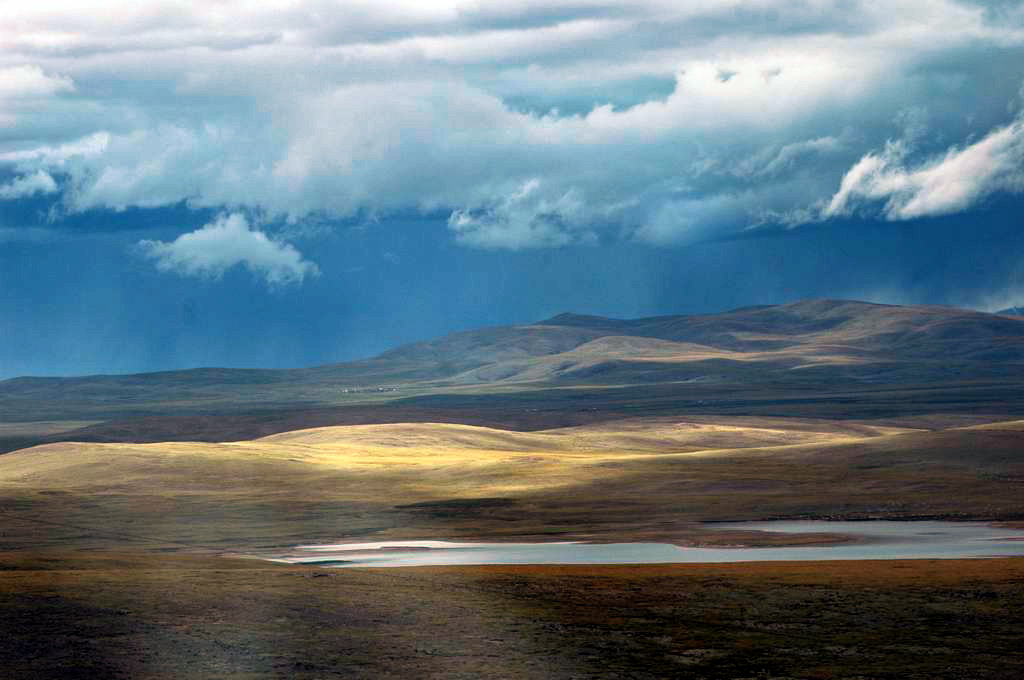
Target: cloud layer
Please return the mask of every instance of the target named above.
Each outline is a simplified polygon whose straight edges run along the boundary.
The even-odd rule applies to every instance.
[[[770,215],[789,215],[788,223],[835,217],[878,203],[888,219],[909,219],[967,209],[990,193],[1020,190],[1021,124],[1007,108],[1024,80],[1024,10],[1012,3],[923,0],[901,2],[826,0],[709,0],[693,3],[620,0],[398,3],[234,0],[186,6],[176,2],[114,3],[40,2],[0,8],[0,167],[12,177],[0,186],[0,198],[51,195],[61,212],[177,205],[241,212],[172,243],[145,246],[164,269],[211,275],[238,261],[278,281],[300,280],[312,271],[284,241],[239,224],[243,214],[259,214],[278,226],[310,218],[381,217],[411,211],[444,214],[457,241],[475,247],[519,249],[610,239],[679,243],[739,232]],[[224,246],[209,262],[190,249],[204,238]],[[234,260],[226,256],[228,242],[242,249]]]

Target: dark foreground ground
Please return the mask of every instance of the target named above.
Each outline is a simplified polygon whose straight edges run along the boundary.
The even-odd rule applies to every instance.
[[[0,554],[0,678],[791,678],[1010,679],[1024,676],[1024,559],[580,567],[480,567],[330,571],[233,559],[178,555],[20,552]]]

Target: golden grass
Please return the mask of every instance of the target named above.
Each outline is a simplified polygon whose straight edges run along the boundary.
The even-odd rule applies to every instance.
[[[1014,431],[1019,431],[1024,430],[1024,420],[1013,420],[1009,421],[1004,421],[967,426],[957,429],[970,430],[991,430]]]
[[[251,441],[223,443],[177,442],[150,444],[100,443],[56,443],[8,454],[0,458],[0,487],[44,488],[101,492],[105,490],[215,491],[279,485],[300,492],[302,485],[319,492],[324,482],[346,478],[347,497],[357,499],[395,498],[401,500],[490,497],[576,486],[618,476],[625,465],[652,457],[679,456],[718,456],[750,447],[836,444],[861,440],[868,429],[858,437],[825,425],[799,430],[773,427],[665,420],[552,430],[540,433],[523,433],[463,425],[426,423],[327,427],[283,433]],[[896,428],[875,428],[874,433],[899,432]]]
[[[470,426],[426,423],[315,428],[233,443],[63,443],[40,446],[0,456],[0,516],[7,525],[0,546],[61,545],[112,546],[123,536],[153,544],[204,546],[230,550],[372,536],[374,540],[426,538],[514,540],[650,540],[706,543],[758,540],[714,535],[698,525],[701,521],[782,517],[963,517],[1014,520],[1021,512],[1019,481],[1024,478],[1024,420],[986,428],[957,428],[936,432],[806,419],[708,417],[688,419],[659,418],[523,433]]]

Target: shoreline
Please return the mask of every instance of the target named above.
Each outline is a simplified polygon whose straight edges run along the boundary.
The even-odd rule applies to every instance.
[[[746,525],[723,527],[737,530],[722,532],[718,538],[729,537],[731,542],[712,546],[681,546],[665,542],[595,542],[591,541],[557,542],[478,542],[404,539],[358,543],[303,544],[282,550],[247,553],[251,557],[279,562],[341,568],[378,567],[526,564],[570,565],[575,564],[624,564],[719,563],[758,561],[808,561],[979,558],[1024,556],[1024,530],[1001,529],[985,523],[962,524],[932,521],[914,527],[905,523],[869,524],[855,529],[851,523],[817,522],[801,528],[798,521],[765,526]],[[736,539],[760,538],[748,547]]]

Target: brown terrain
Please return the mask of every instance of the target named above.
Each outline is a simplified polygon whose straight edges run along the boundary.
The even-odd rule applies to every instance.
[[[116,553],[0,553],[0,678],[525,678],[862,679],[923,680],[973,678],[1010,679],[1024,676],[1024,657],[1020,645],[1024,624],[1024,559],[571,567],[480,567],[373,570],[326,570],[224,558]]]
[[[710,521],[785,518],[986,520],[1019,525],[1024,516],[1024,319],[945,308],[884,306],[842,301],[812,301],[705,316],[622,320],[562,315],[535,325],[472,331],[405,347],[362,362],[287,371],[198,370],[145,375],[15,379],[0,382],[0,477],[0,677],[419,677],[1006,678],[1022,676],[1021,559],[620,567],[513,567],[327,571],[230,558],[307,543],[389,539],[659,541],[683,544],[774,544],[822,541],[823,536],[722,532]]]

